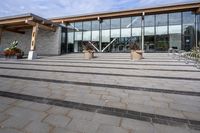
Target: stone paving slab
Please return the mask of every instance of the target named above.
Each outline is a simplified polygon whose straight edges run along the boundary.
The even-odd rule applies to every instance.
[[[198,124],[200,117],[200,98],[197,92],[200,92],[199,85],[200,81],[198,81],[200,71],[193,67],[192,64],[187,65],[183,61],[179,62],[164,54],[145,54],[145,59],[137,62],[130,61],[129,54],[96,54],[101,57],[89,61],[82,59],[82,54],[70,54],[57,57],[44,57],[38,60],[33,61],[19,60],[8,61],[0,60],[0,75],[27,77],[33,78],[29,80],[25,79],[9,78],[0,77],[0,91],[29,95],[43,98],[43,100],[30,101],[30,98],[26,97],[28,101],[24,101],[13,98],[0,97],[0,132],[10,132],[15,133],[27,132],[25,133],[44,132],[57,133],[61,132],[78,133],[83,131],[92,133],[109,132],[119,132],[138,133],[142,132],[165,133],[172,132],[195,133],[200,131]],[[71,105],[59,107],[51,104],[45,98],[49,98],[69,102],[74,102],[78,105],[76,109]],[[143,112],[140,117],[133,115],[120,116],[120,112],[116,112],[111,109],[131,110],[136,112],[131,113]],[[53,80],[76,82],[84,82],[84,84],[70,84],[55,82]],[[129,86],[137,88],[148,88],[149,90],[143,91],[136,89],[132,90],[118,86]],[[180,118],[175,121],[170,121],[166,123],[160,119],[168,119],[173,117]],[[94,110],[98,106],[112,110]],[[181,123],[185,120],[191,120],[189,125]],[[98,84],[107,84],[107,86],[98,86]],[[160,117],[154,119],[152,114]],[[48,82],[41,80],[41,78],[49,80]],[[146,117],[152,117],[150,122]],[[152,92],[151,88],[157,89]],[[155,77],[147,77],[151,75]],[[86,107],[80,105],[87,105]],[[39,80],[33,80],[34,78]],[[14,122],[19,121],[19,123]]]

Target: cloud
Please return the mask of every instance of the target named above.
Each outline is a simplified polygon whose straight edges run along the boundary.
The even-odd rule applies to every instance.
[[[176,0],[172,1],[160,0],[6,0],[2,0],[0,6],[0,17],[5,16],[20,14],[27,13],[33,13],[46,18],[52,17],[67,16],[81,14],[99,12],[120,10],[137,8],[141,7],[154,6],[162,4],[174,3],[178,2],[182,2],[199,1],[197,0]]]

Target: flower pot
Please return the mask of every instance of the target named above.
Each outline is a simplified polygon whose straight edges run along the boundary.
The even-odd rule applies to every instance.
[[[134,60],[141,60],[143,57],[143,51],[141,50],[131,50],[131,59]]]
[[[92,51],[83,51],[84,53],[84,58],[89,60],[93,58],[94,58],[94,52]]]

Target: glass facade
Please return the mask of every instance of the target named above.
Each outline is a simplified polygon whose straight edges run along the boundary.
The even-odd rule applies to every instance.
[[[79,22],[76,22],[68,24],[68,31],[62,34],[62,38],[68,38],[66,39],[62,39],[62,49],[66,49],[61,53],[68,52],[82,52],[83,50],[82,46],[83,42],[88,42],[92,43],[95,48],[98,52],[129,52],[129,43],[132,42],[136,43],[142,48],[141,40],[142,36],[142,21],[144,22],[144,48],[145,52],[166,52],[169,48],[173,48],[181,50],[189,50],[197,44],[200,45],[200,41],[199,37],[200,31],[200,15],[195,14],[191,11],[187,11],[183,12],[180,12],[150,15],[145,15],[143,20],[142,20],[142,16],[133,16],[117,18],[104,19],[100,21],[96,20]],[[65,48],[64,45],[68,45]]]

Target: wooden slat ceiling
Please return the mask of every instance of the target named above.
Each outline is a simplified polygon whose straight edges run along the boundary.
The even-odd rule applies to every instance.
[[[68,22],[73,22],[87,20],[97,20],[98,17],[102,19],[109,18],[122,17],[131,16],[142,15],[143,12],[145,12],[145,14],[165,13],[181,11],[185,11],[190,10],[196,12],[199,10],[200,6],[200,2],[196,3],[194,3],[178,5],[166,6],[162,7],[158,7],[142,9],[129,10],[123,11],[114,12],[106,13],[91,14],[89,15],[75,16],[59,18],[51,19],[52,21],[57,23]]]

